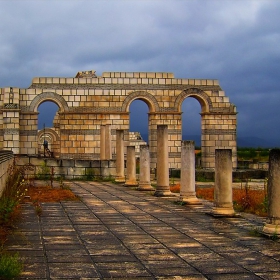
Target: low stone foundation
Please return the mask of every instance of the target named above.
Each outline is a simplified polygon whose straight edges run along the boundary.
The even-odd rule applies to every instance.
[[[10,164],[11,165],[13,161],[14,156],[12,151],[7,151],[1,150],[0,153],[0,198],[1,196],[3,191],[6,183],[6,180],[8,175],[7,171]]]
[[[90,180],[94,177],[100,177],[104,178],[113,177],[113,179],[116,175],[116,164],[115,160],[83,160],[65,159],[61,159],[41,158],[25,156],[17,156],[16,164],[20,166],[27,164],[34,166],[34,171],[28,171],[29,178],[34,178],[39,175],[45,172],[41,169],[45,166],[51,170],[53,168],[54,177],[57,178],[61,177],[68,180],[77,179]]]
[[[237,181],[245,181],[248,179],[263,179],[267,178],[268,174],[268,171],[264,170],[247,169],[241,170],[237,169],[232,172],[233,181],[239,180]],[[206,180],[207,181],[214,181],[215,179],[215,172],[211,170],[205,169],[196,169],[196,181]],[[170,178],[180,178],[180,169],[170,169]]]

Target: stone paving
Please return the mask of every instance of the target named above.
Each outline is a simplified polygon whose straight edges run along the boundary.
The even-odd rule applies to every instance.
[[[211,208],[209,201],[199,206],[184,206],[174,203],[175,199],[154,197],[150,194],[110,183],[90,182],[72,182],[68,184],[74,192],[81,197],[81,201],[56,203],[42,203],[42,215],[39,220],[31,203],[23,204],[23,218],[17,230],[10,238],[7,244],[7,250],[18,252],[24,261],[24,270],[21,279],[173,279],[280,279],[280,243],[258,235],[256,229],[261,227],[265,220],[252,215],[232,218],[215,218],[206,214]]]

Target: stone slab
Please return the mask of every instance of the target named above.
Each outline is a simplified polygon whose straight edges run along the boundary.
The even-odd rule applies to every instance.
[[[280,243],[262,236],[252,236],[252,228],[259,227],[264,222],[263,218],[248,216],[229,218],[222,217],[216,218],[205,214],[213,206],[206,201],[200,206],[185,206],[173,204],[176,198],[160,198],[132,189],[111,183],[91,182],[71,182],[70,186],[75,193],[85,198],[78,202],[44,203],[41,219],[37,217],[31,204],[23,204],[22,220],[18,225],[17,230],[10,236],[5,248],[12,253],[18,252],[24,263],[24,270],[20,279],[156,279],[276,279],[280,278]]]

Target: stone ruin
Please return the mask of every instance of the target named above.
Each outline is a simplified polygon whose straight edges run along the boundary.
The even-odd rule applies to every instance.
[[[0,149],[13,151],[17,155],[37,156],[42,153],[42,144],[43,138],[49,138],[51,157],[62,159],[93,160],[110,160],[115,158],[116,142],[116,130],[124,130],[125,151],[126,155],[126,146],[130,145],[129,128],[129,106],[135,100],[143,100],[148,106],[148,129],[149,135],[148,142],[152,168],[156,168],[157,152],[157,125],[168,125],[168,159],[170,168],[180,168],[181,162],[182,118],[181,106],[184,100],[189,97],[195,98],[201,104],[201,143],[195,143],[201,147],[202,156],[201,163],[202,167],[213,169],[215,165],[215,149],[232,149],[233,167],[237,167],[236,146],[236,108],[222,90],[217,80],[199,79],[175,78],[173,73],[153,72],[104,72],[101,76],[97,76],[94,71],[78,72],[75,77],[43,77],[33,78],[30,88],[17,88],[13,87],[1,88],[0,103],[1,108],[0,119]],[[38,106],[45,101],[51,101],[57,104],[59,108],[54,120],[54,127],[43,132],[38,130]]]

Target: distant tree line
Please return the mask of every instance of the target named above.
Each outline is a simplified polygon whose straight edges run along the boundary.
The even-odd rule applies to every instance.
[[[266,148],[254,148],[238,147],[237,150],[237,156],[239,160],[255,160],[264,161],[268,161],[269,153],[270,149]]]

